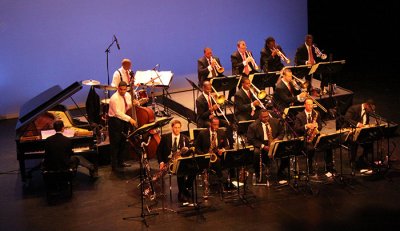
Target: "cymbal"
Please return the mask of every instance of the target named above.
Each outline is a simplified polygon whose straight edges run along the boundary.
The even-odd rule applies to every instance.
[[[117,88],[112,86],[106,85],[97,85],[93,87],[104,90],[117,90]]]
[[[95,80],[86,80],[82,81],[82,84],[92,86],[98,85],[101,83],[99,81]]]

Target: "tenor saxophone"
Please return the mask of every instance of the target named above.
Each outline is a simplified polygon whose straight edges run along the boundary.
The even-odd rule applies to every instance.
[[[317,135],[318,133],[319,135],[319,131],[317,127],[317,126],[312,129],[308,129],[307,132],[307,143],[312,143]],[[313,118],[312,123],[315,124],[317,120],[318,115],[319,115],[317,111],[313,110],[315,112],[315,116]]]

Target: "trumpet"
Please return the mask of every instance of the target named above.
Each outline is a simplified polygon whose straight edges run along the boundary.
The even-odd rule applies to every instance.
[[[250,52],[246,50],[246,52],[247,56],[252,58],[252,63],[253,67],[257,70],[259,70],[259,68],[253,57]]]
[[[224,67],[220,66],[218,62],[211,56],[211,58],[210,58],[212,63],[215,63],[214,69],[220,74],[222,74],[224,71]]]
[[[315,46],[315,44],[311,45],[314,47],[316,55],[318,56],[316,57],[322,58],[320,59],[325,60],[327,57],[327,55],[321,52],[318,47]]]
[[[230,124],[230,123],[226,116],[224,112],[221,108],[220,105],[223,105],[225,101],[225,96],[223,95],[218,94],[218,93],[212,85],[212,89],[215,93],[217,97],[217,99],[212,95],[211,94],[211,98],[217,106],[217,107],[219,111],[227,122],[228,124],[229,126]]]
[[[288,64],[290,63],[290,59],[287,58],[279,49],[275,47],[273,51],[276,51],[278,56],[284,61]]]

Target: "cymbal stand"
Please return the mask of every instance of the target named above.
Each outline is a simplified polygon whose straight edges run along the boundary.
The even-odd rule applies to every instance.
[[[145,213],[144,206],[144,199],[145,195],[144,190],[144,183],[145,179],[144,175],[145,171],[143,164],[143,163],[147,157],[146,152],[144,151],[142,151],[141,155],[142,157],[140,162],[139,160],[140,166],[140,176],[141,200],[141,214],[138,216],[136,216],[124,217],[123,220],[128,220],[133,219],[140,218],[140,221],[144,223],[146,227],[150,227],[149,226],[146,220],[146,216],[151,216],[158,215],[158,213],[152,213],[148,210],[149,213],[147,214]],[[145,150],[144,147],[146,144],[147,143],[143,142],[141,144],[142,149]],[[132,146],[132,142],[130,142],[131,144]]]

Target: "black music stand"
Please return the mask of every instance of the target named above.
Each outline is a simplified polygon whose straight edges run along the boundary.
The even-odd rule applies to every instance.
[[[218,92],[224,92],[224,97],[225,95],[225,91],[228,91],[237,88],[238,85],[240,81],[241,76],[232,75],[234,76],[230,76],[216,77],[211,79],[210,82],[213,88]]]
[[[323,74],[330,75],[334,74],[342,70],[344,63],[345,65],[345,60],[339,60],[341,61],[321,62],[320,62],[312,66],[310,70],[309,75],[320,74],[325,75]],[[331,98],[334,92],[333,87],[331,82],[331,78],[328,78],[328,90],[329,95]]]
[[[239,201],[245,204],[249,204],[248,197],[247,199],[246,191],[247,175],[244,176],[243,191],[241,194],[239,179],[239,169],[242,168],[246,169],[247,166],[252,165],[253,161],[253,156],[254,146],[248,146],[241,149],[236,149],[226,150],[221,160],[221,164],[224,169],[236,169],[237,183],[236,188],[237,186],[237,194],[232,197],[223,197],[229,200],[225,202],[230,202]],[[250,197],[255,198],[255,196],[253,195]]]
[[[140,164],[140,179],[141,195],[140,193],[141,199],[141,215],[137,216],[124,217],[123,220],[128,220],[133,219],[140,218],[140,221],[144,223],[146,227],[150,227],[149,226],[145,218],[147,216],[152,216],[160,214],[158,213],[153,213],[149,212],[148,214],[145,213],[144,208],[144,195],[145,197],[144,188],[144,184],[145,178],[144,180],[145,170],[143,165],[144,159],[148,158],[142,156],[146,154],[143,146],[145,142],[144,143],[143,141],[141,146],[143,150],[136,148],[137,151],[140,151],[141,159],[139,162]],[[131,134],[127,134],[126,137],[127,139],[134,148],[140,139],[141,140],[142,140],[142,136],[150,131],[166,124],[171,120],[172,120],[172,117],[164,119],[163,119],[159,121],[156,121],[152,123],[146,124],[132,132]],[[134,141],[130,140],[132,136],[136,140]],[[151,184],[152,182],[152,178],[148,179]],[[151,176],[146,176],[149,177]]]
[[[268,88],[268,94],[272,94],[270,92],[270,88],[271,88],[275,89],[275,85],[278,80],[280,76],[280,73],[278,72],[269,72],[265,73],[259,73],[251,74],[249,77],[250,80],[252,84],[256,86],[258,89],[263,90],[266,88]]]
[[[238,135],[244,135],[246,136],[248,128],[250,125],[250,124],[254,122],[256,120],[242,120],[244,121],[239,121],[238,124]]]
[[[282,69],[291,69],[293,75],[299,78],[303,78],[310,74],[309,73],[311,68],[311,66],[307,65],[300,65],[296,66],[287,66]]]
[[[208,169],[210,164],[210,154],[199,155],[195,154],[189,157],[182,157],[177,160],[176,173],[177,176],[193,176],[194,180],[192,190],[192,199],[193,203],[188,203],[183,204],[183,207],[189,207],[189,209],[177,211],[177,213],[183,213],[189,211],[196,212],[196,214],[200,216],[205,220],[204,216],[200,215],[200,210],[207,207],[200,206],[200,202],[198,202],[197,187],[197,182],[196,175],[200,173],[205,169]]]

